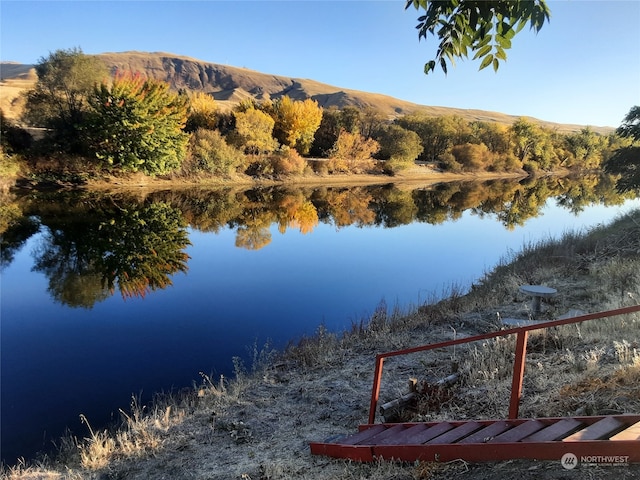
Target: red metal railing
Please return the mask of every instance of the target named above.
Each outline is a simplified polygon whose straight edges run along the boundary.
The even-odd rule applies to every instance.
[[[537,330],[577,323],[640,311],[640,304],[634,306],[588,314],[565,319],[538,323],[469,337],[410,348],[401,350],[378,354],[376,360],[369,415],[369,424],[373,424],[375,420],[375,411],[379,397],[384,359],[391,357],[426,351],[430,350],[515,334],[517,335],[515,356],[509,408],[509,419],[517,419],[518,411],[522,390],[528,332],[532,330]]]

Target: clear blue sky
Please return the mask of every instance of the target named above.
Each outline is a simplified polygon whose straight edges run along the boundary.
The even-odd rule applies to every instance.
[[[219,1],[0,1],[0,59],[33,64],[53,50],[79,47],[88,54],[133,50],[167,52],[193,57],[200,60],[248,68],[266,73],[312,79],[340,87],[386,94],[420,104],[497,111],[514,115],[525,115],[556,122],[598,126],[618,126],[631,107],[640,104],[640,1],[588,0],[549,1],[552,19],[537,35],[525,28],[515,39],[506,61],[495,74],[491,68],[478,72],[478,62],[459,61],[446,77],[439,69],[426,77],[422,71],[424,63],[432,58],[436,45],[434,38],[419,42],[415,28],[419,11],[404,9],[404,0],[318,1],[303,0]]]

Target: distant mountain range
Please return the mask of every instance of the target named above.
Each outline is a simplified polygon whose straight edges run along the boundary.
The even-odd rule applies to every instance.
[[[458,115],[470,122],[476,120],[509,124],[520,117],[496,112],[420,105],[384,95],[337,87],[311,80],[268,74],[242,68],[206,62],[191,58],[167,53],[155,52],[133,52],[107,53],[98,55],[113,72],[117,70],[139,72],[151,78],[168,82],[175,89],[184,89],[209,93],[215,98],[222,108],[230,108],[235,104],[247,98],[254,98],[258,100],[275,99],[286,95],[295,100],[314,99],[322,108],[353,106],[361,109],[372,108],[379,110],[391,118],[419,111],[435,116],[442,115]],[[21,108],[19,93],[32,85],[37,79],[33,65],[2,62],[0,66],[0,106],[8,118],[18,118]],[[577,131],[585,126],[553,123],[538,119],[526,117],[530,120],[563,133]],[[614,130],[607,127],[590,127],[595,131],[606,134]]]

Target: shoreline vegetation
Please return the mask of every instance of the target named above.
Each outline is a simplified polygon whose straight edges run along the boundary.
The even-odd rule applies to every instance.
[[[579,174],[602,170],[621,148],[628,147],[633,141],[612,131],[598,132],[587,126],[560,130],[523,117],[504,122],[482,117],[438,114],[426,108],[413,111],[395,110],[393,116],[371,102],[322,106],[308,95],[295,99],[283,93],[246,98],[231,105],[221,104],[208,92],[183,88],[155,76],[144,69],[131,71],[110,65],[106,57],[85,55],[80,48],[54,51],[36,65],[32,88],[25,88],[10,115],[0,111],[2,127],[0,177],[17,178],[18,186],[37,188],[97,187],[104,183],[120,185],[164,185],[295,184],[314,182],[328,184],[412,181],[418,179],[514,178],[520,176],[541,176],[564,172]]]
[[[355,432],[359,423],[366,423],[375,354],[500,329],[500,318],[529,318],[530,300],[517,292],[520,284],[543,284],[558,289],[558,295],[544,304],[540,320],[556,318],[569,312],[597,312],[640,302],[640,211],[633,211],[606,225],[600,225],[582,232],[567,232],[561,238],[543,240],[506,255],[497,266],[472,285],[469,293],[456,286],[422,305],[406,310],[380,303],[370,318],[363,319],[343,333],[330,332],[320,326],[314,336],[302,339],[280,352],[256,344],[250,366],[236,362],[236,378],[214,378],[202,371],[200,383],[178,394],[159,395],[152,405],[141,405],[134,397],[129,408],[121,410],[121,422],[107,429],[93,429],[90,419],[83,418],[88,430],[61,439],[57,455],[3,467],[2,476],[8,479],[147,479],[176,478],[240,479],[453,479],[465,474],[474,479],[537,479],[566,478],[559,461],[511,461],[472,465],[465,462],[403,464],[390,461],[360,464],[309,455],[309,442]],[[640,315],[633,314],[540,332],[530,335],[520,417],[640,413]],[[419,398],[415,408],[398,413],[404,421],[504,418],[507,410],[515,339],[507,338],[446,350],[403,357],[387,362],[380,399],[383,404],[406,393],[409,377],[429,386],[456,371],[460,380],[435,396]],[[590,478],[608,478],[611,467],[580,467]],[[617,478],[638,478],[640,465],[616,468]]]
[[[509,172],[494,173],[490,172],[460,173],[443,172],[426,165],[419,165],[393,176],[382,174],[303,174],[270,179],[266,178],[254,178],[244,175],[238,175],[232,178],[211,177],[194,179],[172,176],[163,176],[155,177],[137,173],[100,175],[80,182],[65,180],[65,175],[55,175],[50,178],[32,178],[28,175],[3,176],[2,179],[5,190],[11,189],[24,190],[34,189],[50,190],[79,189],[93,191],[142,188],[152,190],[158,190],[185,187],[206,188],[229,187],[306,186],[332,187],[337,186],[358,186],[362,185],[419,183],[430,184],[459,181],[477,181],[501,179],[521,179],[530,176],[525,172]],[[559,170],[540,176],[566,176],[572,173],[565,170]]]

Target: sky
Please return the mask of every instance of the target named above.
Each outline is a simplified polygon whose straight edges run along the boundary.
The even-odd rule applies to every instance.
[[[479,61],[461,60],[445,74],[439,69],[425,76],[423,65],[434,56],[438,41],[433,36],[419,41],[415,27],[421,12],[404,8],[405,0],[302,0],[98,1],[42,1],[0,0],[0,60],[32,64],[56,50],[78,47],[88,54],[130,51],[165,52],[192,57],[203,61],[247,68],[265,73],[315,80],[342,88],[383,94],[424,105],[486,110],[560,123],[618,127],[633,105],[640,105],[640,0],[550,0],[551,21],[537,34],[525,27],[515,38],[507,60],[495,74],[491,68],[478,71]]]

